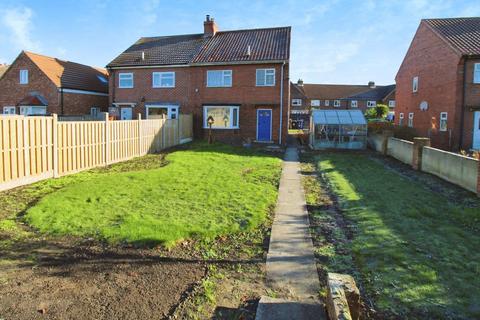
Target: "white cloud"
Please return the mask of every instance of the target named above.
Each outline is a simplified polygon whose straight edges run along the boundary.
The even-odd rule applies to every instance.
[[[16,49],[38,51],[41,47],[39,42],[32,39],[31,35],[33,12],[29,7],[19,7],[10,9],[0,10],[1,22],[5,29],[3,31],[7,33],[7,37],[10,43],[16,47]]]

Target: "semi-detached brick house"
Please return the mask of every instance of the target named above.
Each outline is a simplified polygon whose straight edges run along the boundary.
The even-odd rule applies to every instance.
[[[419,135],[430,137],[433,146],[447,150],[470,149],[480,150],[480,18],[468,18],[426,19],[421,21],[419,26],[396,77],[397,89],[397,109],[396,124],[414,127]]]
[[[55,113],[62,115],[82,115],[91,114],[96,115],[102,110],[106,111],[108,107],[108,76],[106,70],[33,53],[22,51],[19,55],[0,78],[0,113],[7,114],[40,115]]]
[[[386,85],[378,86],[373,82],[369,82],[368,85],[349,85],[327,84],[304,84],[302,80],[298,80],[297,83],[291,83],[291,113],[290,118],[293,125],[296,122],[303,122],[303,128],[308,128],[309,114],[311,109],[360,109],[363,113],[370,107],[374,107],[378,104],[383,104],[388,105],[392,113],[395,109],[395,85]]]
[[[207,119],[212,116],[214,120],[213,126],[215,139],[235,143],[250,141],[284,143],[287,132],[289,105],[289,71],[290,27],[227,31],[219,31],[213,19],[207,16],[203,33],[197,34],[141,38],[129,48],[107,65],[110,75],[110,112],[122,119],[136,118],[139,113],[145,118],[165,117],[174,119],[179,113],[194,114],[194,134],[197,138],[206,136]]]

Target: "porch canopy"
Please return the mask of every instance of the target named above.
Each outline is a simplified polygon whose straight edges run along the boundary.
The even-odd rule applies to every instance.
[[[360,110],[313,110],[311,117],[310,144],[313,149],[337,148],[342,149],[362,149],[366,148],[367,136],[367,122],[364,116]]]

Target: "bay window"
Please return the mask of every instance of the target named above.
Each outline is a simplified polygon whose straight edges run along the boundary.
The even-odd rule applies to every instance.
[[[213,119],[212,129],[239,129],[239,106],[204,106],[204,128],[210,128],[207,121],[209,117],[212,117]]]

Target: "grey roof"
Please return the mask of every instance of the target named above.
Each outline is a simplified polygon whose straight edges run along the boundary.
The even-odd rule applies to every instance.
[[[434,30],[438,35],[444,39],[463,55],[480,55],[480,17],[471,17],[467,18],[454,18],[432,19],[427,19],[421,20],[424,22]]]
[[[108,67],[123,66],[161,65],[167,65],[188,64],[199,50],[205,40],[202,34],[192,34],[190,35],[183,35],[159,37],[151,37],[141,38],[134,44],[108,64]],[[142,60],[142,52],[144,52],[144,60]]]
[[[279,28],[253,29],[217,32],[214,36],[206,37],[202,34],[181,35],[158,37],[141,38],[134,44],[108,64],[107,67],[165,65],[173,65],[230,62],[289,60],[290,34],[290,27],[281,27]],[[250,45],[250,55],[246,54]]]
[[[348,97],[345,99],[352,100],[373,100],[378,101],[382,100],[396,88],[396,85],[389,85],[385,86],[378,86],[374,88],[368,90]]]
[[[367,122],[363,114],[360,110],[313,110],[312,113],[313,124],[323,124],[327,125],[331,124],[360,125],[366,125]]]

